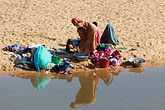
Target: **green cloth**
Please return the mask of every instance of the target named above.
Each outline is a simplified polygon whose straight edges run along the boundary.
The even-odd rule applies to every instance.
[[[111,48],[112,50],[112,47],[110,45],[106,44],[99,44],[96,49],[96,50],[101,51],[105,49],[106,48]]]
[[[124,47],[118,47],[118,49],[125,49],[126,50],[128,48]]]

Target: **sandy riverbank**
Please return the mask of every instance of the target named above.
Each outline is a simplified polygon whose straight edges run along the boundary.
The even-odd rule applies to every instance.
[[[144,66],[159,65],[165,65],[165,13],[165,2],[162,0],[140,0],[142,1],[134,0],[82,0],[23,0],[0,0],[0,39],[1,43],[0,50],[0,71],[17,71],[13,67],[13,62],[9,61],[9,57],[15,53],[3,51],[2,48],[6,46],[14,44],[18,44],[26,47],[33,43],[45,44],[47,49],[52,49],[54,46],[65,45],[68,38],[77,38],[76,28],[71,24],[71,18],[75,17],[81,20],[90,22],[95,21],[99,22],[97,23],[102,35],[102,33],[108,23],[112,24],[120,43],[119,43],[118,47],[126,47],[128,50],[121,50],[122,57],[121,60],[123,62],[127,60],[132,57],[138,57],[143,58],[147,61]],[[137,47],[137,40],[140,44],[138,50],[130,51],[131,47]],[[89,69],[89,68],[78,66],[82,63],[73,63],[78,67],[75,69]],[[83,65],[87,65],[88,61],[83,64]],[[125,58],[126,60],[122,60]]]

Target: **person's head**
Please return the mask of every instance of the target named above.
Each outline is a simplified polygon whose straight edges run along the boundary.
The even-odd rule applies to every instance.
[[[76,103],[75,102],[71,102],[70,106],[72,109],[76,109]]]
[[[71,20],[72,24],[76,26],[78,23],[82,23],[83,22],[77,19],[78,18],[74,18]]]
[[[98,22],[91,22],[97,27],[98,24],[96,23]]]

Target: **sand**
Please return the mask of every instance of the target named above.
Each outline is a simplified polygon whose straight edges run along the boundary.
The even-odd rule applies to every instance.
[[[13,67],[14,64],[8,59],[15,53],[11,52],[4,51],[1,49],[8,45],[17,44],[26,47],[33,43],[40,44],[45,44],[47,49],[51,49],[55,46],[60,46],[66,44],[67,39],[71,38],[75,38],[79,37],[76,31],[76,27],[71,24],[71,19],[75,17],[81,20],[91,22],[96,21],[100,30],[101,34],[102,34],[107,24],[112,24],[115,32],[119,40],[119,45],[116,47],[126,47],[127,50],[120,49],[122,57],[121,60],[122,62],[126,61],[130,58],[135,57],[143,58],[147,61],[144,66],[157,66],[165,64],[165,10],[165,0],[0,0],[0,39],[1,43],[0,50],[0,71],[14,71],[18,70]],[[73,63],[77,68],[75,69],[91,69],[86,66],[91,62]],[[139,42],[139,46],[137,50],[130,51],[130,49],[137,46],[137,42]],[[80,64],[83,63],[84,67]]]

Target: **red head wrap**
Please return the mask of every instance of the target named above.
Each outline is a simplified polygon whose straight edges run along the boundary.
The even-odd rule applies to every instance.
[[[77,19],[78,18],[74,18],[71,20],[72,24],[75,19],[78,23],[80,23],[84,22]]]

